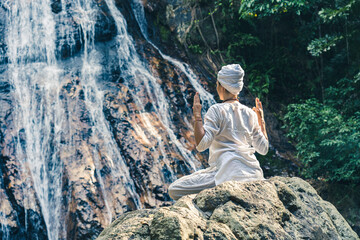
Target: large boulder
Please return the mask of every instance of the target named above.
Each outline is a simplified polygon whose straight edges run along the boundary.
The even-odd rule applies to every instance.
[[[309,183],[297,177],[274,177],[265,181],[241,182],[226,182],[211,189],[205,190],[196,195],[191,195],[183,197],[172,206],[149,210],[139,210],[127,213],[115,221],[100,234],[98,240],[113,239],[219,239],[329,239],[333,240],[340,239],[360,239],[346,221],[332,204],[323,200]]]

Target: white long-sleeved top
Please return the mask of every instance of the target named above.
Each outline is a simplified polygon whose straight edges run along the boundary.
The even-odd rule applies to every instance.
[[[196,148],[197,150],[201,152],[209,148],[209,164],[211,169],[216,168],[215,181],[216,185],[229,180],[245,181],[258,180],[264,180],[263,172],[258,161],[254,154],[256,151],[264,156],[268,151],[269,143],[263,134],[257,120],[257,115],[252,109],[236,101],[231,103],[221,103],[212,105],[207,112],[204,119],[204,126],[205,134]]]

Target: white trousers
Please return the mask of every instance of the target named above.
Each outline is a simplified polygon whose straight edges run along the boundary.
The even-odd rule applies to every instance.
[[[177,200],[183,196],[191,194],[199,193],[201,191],[205,189],[211,188],[216,186],[215,181],[215,176],[217,172],[216,167],[208,167],[210,168],[203,169],[186,176],[184,176],[172,183],[169,187],[168,191],[170,196],[173,200]]]

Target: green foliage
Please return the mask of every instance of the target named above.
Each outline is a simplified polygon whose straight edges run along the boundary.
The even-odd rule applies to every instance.
[[[261,42],[259,38],[251,34],[243,33],[236,33],[234,36],[234,38],[237,40],[233,42],[235,43],[231,43],[229,46],[249,47],[258,46]]]
[[[323,20],[325,23],[329,23],[336,19],[337,18],[345,17],[349,15],[349,12],[354,5],[355,4],[355,0],[353,0],[346,4],[345,6],[334,9],[326,8],[319,11],[319,15]]]
[[[261,44],[261,43],[260,39],[256,37],[251,34],[241,33],[237,33],[233,36],[235,40],[228,45],[225,54],[226,57],[228,62],[235,62],[242,58],[241,55],[236,55],[237,52],[241,53],[243,48],[250,47],[255,47]]]
[[[253,17],[265,17],[283,13],[290,11],[294,11],[298,15],[300,15],[301,11],[308,6],[308,1],[304,0],[267,0],[263,1],[249,0],[243,0],[241,6],[239,10],[240,17],[245,19]]]
[[[270,74],[271,70],[271,69],[264,73],[258,70],[254,69],[249,71],[248,72],[248,78],[252,81],[249,81],[248,86],[249,90],[255,95],[261,99],[265,98],[269,92],[270,83],[274,81]]]
[[[166,27],[162,25],[160,25],[160,35],[162,40],[167,41],[169,40],[170,34],[170,30]]]
[[[336,109],[330,106],[320,103],[315,99],[309,99],[301,104],[292,104],[288,106],[288,112],[285,117],[286,125],[289,129],[288,136],[297,142],[296,147],[299,159],[305,164],[302,170],[302,174],[307,177],[314,178],[321,177],[326,180],[360,182],[360,112],[356,112],[353,116],[346,118]]]
[[[163,24],[164,20],[158,15],[157,15],[153,22],[154,26],[156,26],[159,30],[161,40],[163,40],[165,42],[169,41],[171,34],[170,30],[168,26]]]
[[[285,120],[288,128],[288,136],[295,141],[299,159],[306,165],[303,171],[304,176],[313,178],[320,177],[333,181],[349,181],[355,183],[360,183],[360,100],[359,96],[360,90],[360,73],[358,73],[352,78],[344,78],[338,81],[335,85],[325,89],[325,100],[324,104],[315,99],[309,99],[300,104],[292,104],[288,106],[288,111],[285,116]]]
[[[233,8],[234,4],[234,0],[215,0],[214,3],[214,7],[213,11],[210,12],[209,15],[213,14],[219,10],[220,9],[222,9],[222,15],[225,16],[226,16],[227,12],[228,14],[229,12],[228,10]],[[233,18],[233,13],[230,14],[231,18]]]
[[[347,116],[351,116],[355,114],[360,108],[360,101],[359,97],[360,89],[360,82],[359,78],[360,74],[358,74],[353,78],[344,78],[338,81],[336,85],[330,87],[325,90],[325,104],[329,105],[339,110],[343,115]]]
[[[310,2],[306,0],[267,0],[263,1],[251,0],[242,0],[240,6],[240,7],[237,11],[239,18],[244,19],[249,19],[258,17],[263,18],[261,17],[275,16],[279,14],[290,12],[294,12],[298,15],[300,15],[301,11],[308,8]],[[234,10],[234,0],[214,0],[214,10],[208,14],[213,14],[220,10],[223,16],[225,16],[229,13],[231,14],[231,19],[233,16],[233,12],[229,12],[229,9]]]
[[[203,52],[203,51],[200,46],[201,45],[195,44],[197,45],[189,45],[188,47],[193,53],[198,54],[202,54]]]
[[[344,78],[338,81],[335,85],[325,89],[325,100],[324,105],[315,99],[307,99],[305,103],[289,105],[287,114],[285,115],[286,127],[288,127],[288,136],[295,141],[299,159],[306,165],[302,172],[304,176],[313,178],[322,177],[331,181],[349,181],[357,184],[360,183],[360,100],[359,96],[360,90],[360,73],[358,73],[352,78]]]
[[[324,52],[329,51],[332,47],[336,46],[336,43],[344,37],[340,36],[333,36],[325,35],[325,37],[312,40],[310,44],[308,45],[307,49],[311,54],[313,56],[318,56]]]
[[[307,49],[311,54],[313,56],[318,56],[336,46],[339,41],[345,38],[348,33],[345,32],[340,35],[331,35],[326,34],[325,37],[319,38],[312,40]],[[338,6],[336,9],[326,8],[321,9],[318,13],[323,22],[329,24],[334,23],[338,20],[342,19],[346,21],[355,3],[355,0],[352,0],[343,6]]]

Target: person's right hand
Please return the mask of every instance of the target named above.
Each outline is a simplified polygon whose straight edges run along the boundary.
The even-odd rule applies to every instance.
[[[199,94],[197,91],[194,97],[193,108],[193,113],[196,120],[202,119],[201,118],[201,112],[202,106],[200,102]]]

